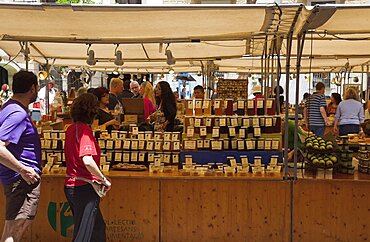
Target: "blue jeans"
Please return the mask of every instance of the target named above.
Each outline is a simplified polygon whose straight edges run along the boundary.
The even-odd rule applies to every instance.
[[[325,131],[325,126],[316,126],[310,125],[309,127],[310,131],[311,131],[317,136],[322,137],[324,135]]]
[[[354,134],[358,134],[360,130],[360,125],[352,124],[347,124],[345,125],[339,125],[339,135],[343,135]]]

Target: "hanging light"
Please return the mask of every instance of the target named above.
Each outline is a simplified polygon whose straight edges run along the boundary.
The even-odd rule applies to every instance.
[[[169,70],[169,74],[171,74],[171,75],[175,73],[176,72],[172,69],[174,68],[170,68]]]
[[[90,50],[91,46],[91,44],[89,44],[89,46],[87,50],[87,54],[88,58],[87,57],[86,63],[90,66],[92,66],[96,64],[97,60],[95,58],[95,54],[93,50]]]
[[[117,66],[122,66],[124,64],[122,56],[122,51],[118,50],[117,50],[119,46],[119,44],[117,44],[117,46],[115,50],[115,55],[116,57],[114,63]]]
[[[169,45],[170,44],[167,44],[167,48],[166,49],[165,54],[167,58],[167,64],[170,65],[170,66],[175,64],[176,63],[176,59],[174,58],[172,53],[171,50],[168,49]]]

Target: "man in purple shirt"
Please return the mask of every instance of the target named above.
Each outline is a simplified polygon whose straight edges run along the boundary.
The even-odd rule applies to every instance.
[[[13,76],[13,82],[12,87],[14,95],[0,110],[0,180],[4,187],[4,191],[6,198],[6,210],[5,223],[2,236],[1,241],[21,241],[23,233],[30,224],[36,214],[40,193],[41,157],[41,150],[40,139],[36,128],[33,124],[27,110],[28,105],[36,100],[38,89],[37,77],[32,72],[20,71]]]

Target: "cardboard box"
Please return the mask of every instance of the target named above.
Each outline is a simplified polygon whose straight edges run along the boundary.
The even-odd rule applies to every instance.
[[[137,124],[138,122],[138,115],[124,115],[124,122],[130,124]]]

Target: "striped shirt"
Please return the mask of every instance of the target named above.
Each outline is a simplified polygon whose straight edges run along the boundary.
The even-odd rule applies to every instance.
[[[325,126],[325,121],[321,114],[320,109],[322,107],[326,108],[326,100],[325,95],[317,93],[312,94],[307,100],[305,104],[306,109],[307,107],[308,125],[311,126]]]

